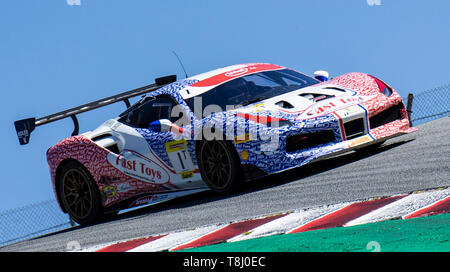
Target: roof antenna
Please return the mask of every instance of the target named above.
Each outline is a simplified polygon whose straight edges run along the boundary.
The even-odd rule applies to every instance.
[[[188,76],[184,66],[182,62],[178,56],[175,51],[173,51],[171,52],[175,55],[179,62],[185,74],[185,77],[188,78]]]

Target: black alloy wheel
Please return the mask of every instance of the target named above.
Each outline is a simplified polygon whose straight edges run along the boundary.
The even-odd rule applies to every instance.
[[[202,141],[199,147],[198,158],[200,171],[203,179],[212,190],[219,193],[229,193],[234,191],[239,188],[243,181],[243,174],[242,169],[238,155],[231,143],[227,141],[211,140],[213,141]]]
[[[81,225],[86,225],[91,224],[98,220],[102,214],[101,209],[101,200],[99,192],[94,180],[88,170],[79,163],[72,161],[64,166],[61,172],[59,183],[59,191],[63,206],[73,220]]]

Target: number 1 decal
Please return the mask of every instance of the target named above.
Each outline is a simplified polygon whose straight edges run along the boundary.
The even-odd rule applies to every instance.
[[[195,169],[192,159],[187,149],[187,141],[184,139],[180,140],[165,143],[166,150],[170,161],[177,174],[180,174],[183,179],[192,177]]]

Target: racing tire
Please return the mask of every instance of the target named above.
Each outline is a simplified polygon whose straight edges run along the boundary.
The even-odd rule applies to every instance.
[[[86,168],[81,164],[75,161],[71,161],[63,166],[59,180],[59,193],[62,204],[69,215],[74,221],[81,225],[90,225],[100,220],[103,214],[100,194],[97,186],[92,176]]]
[[[239,157],[234,147],[229,141],[219,140],[204,140],[199,144],[197,156],[200,172],[203,180],[215,193],[226,194],[234,192],[242,186],[244,180],[244,176]]]

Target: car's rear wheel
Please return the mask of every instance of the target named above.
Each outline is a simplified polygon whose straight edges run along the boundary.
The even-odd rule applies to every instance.
[[[79,163],[74,161],[69,161],[63,168],[59,180],[59,187],[61,200],[65,209],[73,220],[81,225],[85,225],[92,224],[100,218],[102,214],[101,198],[97,187],[94,180],[88,170],[84,166]]]
[[[229,193],[234,191],[242,185],[243,181],[243,173],[239,157],[231,143],[227,141],[214,140],[210,141],[205,140],[199,144],[198,157],[199,166],[202,178],[213,191],[220,193]]]

